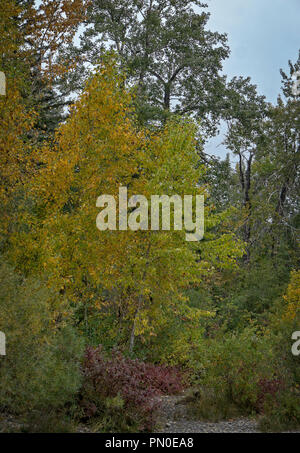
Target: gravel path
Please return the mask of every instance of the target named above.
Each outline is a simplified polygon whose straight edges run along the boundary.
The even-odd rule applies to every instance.
[[[186,407],[183,401],[187,396],[183,394],[179,396],[164,396],[160,397],[161,405],[160,414],[159,418],[161,427],[158,432],[163,433],[254,433],[259,432],[255,420],[244,418],[235,419],[217,422],[216,423],[210,422],[190,420],[187,415]]]

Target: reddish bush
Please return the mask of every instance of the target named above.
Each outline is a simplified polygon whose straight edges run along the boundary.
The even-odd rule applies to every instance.
[[[95,349],[91,347],[87,347],[83,368],[84,382],[82,390],[82,404],[86,417],[99,416],[107,414],[107,402],[116,397],[121,397],[123,402],[123,406],[117,408],[116,412],[118,416],[122,415],[124,421],[126,419],[125,425],[128,427],[135,425],[142,430],[152,430],[155,420],[155,413],[158,408],[158,402],[156,396],[163,394],[174,394],[180,392],[183,388],[183,375],[175,368],[153,365],[124,357],[119,351],[114,351],[110,357],[106,357],[101,345]]]
[[[283,380],[274,378],[272,379],[263,378],[259,380],[258,384],[259,390],[256,405],[257,409],[259,413],[263,413],[266,400],[268,397],[272,397],[274,400],[279,392],[283,390],[284,386]]]

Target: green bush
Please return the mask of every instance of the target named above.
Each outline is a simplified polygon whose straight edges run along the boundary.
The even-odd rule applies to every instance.
[[[216,419],[225,418],[231,414],[241,413],[245,415],[250,415],[259,411],[262,404],[261,398],[262,382],[270,382],[273,392],[273,380],[276,387],[283,377],[279,367],[278,361],[269,338],[259,334],[255,328],[249,328],[240,333],[227,333],[222,336],[220,332],[216,338],[207,340],[199,352],[199,365],[193,376],[194,386],[198,389],[195,394],[193,411],[205,418]]]
[[[48,416],[60,413],[66,409],[70,410],[75,402],[76,395],[81,383],[80,364],[83,353],[83,345],[73,329],[65,325],[58,327],[53,321],[53,314],[49,308],[53,295],[47,287],[33,279],[24,280],[9,266],[2,264],[0,268],[0,330],[6,334],[6,356],[0,356],[0,411],[19,415],[26,414],[36,414],[36,421],[40,418],[40,414],[44,412]]]
[[[264,408],[264,413],[260,420],[260,428],[264,431],[279,431],[299,429],[300,425],[300,356],[294,356],[291,352],[291,346],[293,342],[291,338],[293,332],[299,330],[299,317],[294,319],[281,319],[277,317],[272,324],[272,332],[274,337],[273,346],[276,356],[280,358],[280,364],[282,372],[284,376],[285,388],[272,399],[267,401]]]
[[[194,360],[195,365],[193,376],[194,393],[190,401],[190,412],[194,416],[215,421],[241,415],[252,416],[258,416],[260,429],[264,431],[275,431],[290,430],[300,426],[300,405],[299,358],[291,355],[291,334],[297,325],[285,322],[274,323],[274,319],[263,331],[255,327],[248,327],[243,332],[227,333],[219,331],[215,338],[210,338],[200,344],[198,354],[198,363]]]
[[[289,389],[284,392],[280,393],[275,399],[269,400],[265,407],[265,412],[259,421],[259,426],[262,431],[269,432],[279,432],[291,430],[299,430],[300,422],[300,394]]]

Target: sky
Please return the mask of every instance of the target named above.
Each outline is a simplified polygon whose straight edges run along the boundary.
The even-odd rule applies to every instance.
[[[300,0],[204,0],[208,5],[208,10],[211,14],[208,24],[209,30],[227,33],[231,54],[229,58],[224,62],[224,72],[230,78],[241,75],[245,77],[250,76],[253,83],[257,85],[259,94],[265,94],[267,101],[275,103],[280,90],[280,68],[288,71],[288,60],[296,61],[298,57],[298,51],[300,47]],[[216,155],[224,156],[227,150],[222,146],[217,146],[222,141],[222,137],[217,137],[208,144],[207,151]]]

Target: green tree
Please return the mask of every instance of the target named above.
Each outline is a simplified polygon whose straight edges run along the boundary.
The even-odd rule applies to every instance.
[[[242,236],[247,245],[245,258],[248,262],[250,258],[251,241],[252,205],[253,179],[252,174],[253,168],[253,164],[257,156],[257,147],[261,143],[263,135],[263,123],[266,116],[266,105],[264,96],[258,95],[256,86],[250,83],[250,78],[244,79],[241,77],[232,79],[228,86],[228,100],[230,107],[227,113],[228,132],[226,133],[225,143],[230,150],[238,157],[237,172],[239,177],[240,191],[240,206],[242,209]]]
[[[222,62],[229,54],[225,35],[205,29],[210,15],[204,10],[205,6],[201,1],[179,0],[146,0],[114,0],[112,1],[93,1],[88,10],[88,20],[89,26],[82,38],[82,50],[88,62],[95,63],[106,47],[114,49],[121,59],[122,64],[129,70],[129,83],[136,86],[138,94],[136,102],[141,122],[159,123],[171,113],[195,115],[201,121],[201,125],[209,132],[213,131],[222,109],[225,78],[221,76]]]
[[[255,168],[255,175],[257,190],[257,197],[256,208],[259,226],[257,228],[262,238],[269,236],[269,244],[272,258],[275,258],[284,242],[291,251],[297,249],[296,245],[299,232],[299,178],[300,150],[300,104],[299,97],[293,95],[291,88],[293,82],[292,76],[299,66],[299,60],[294,66],[290,62],[291,74],[288,78],[283,72],[282,87],[285,98],[278,96],[277,105],[268,107],[268,115],[264,124],[264,140],[258,148],[259,161]]]

